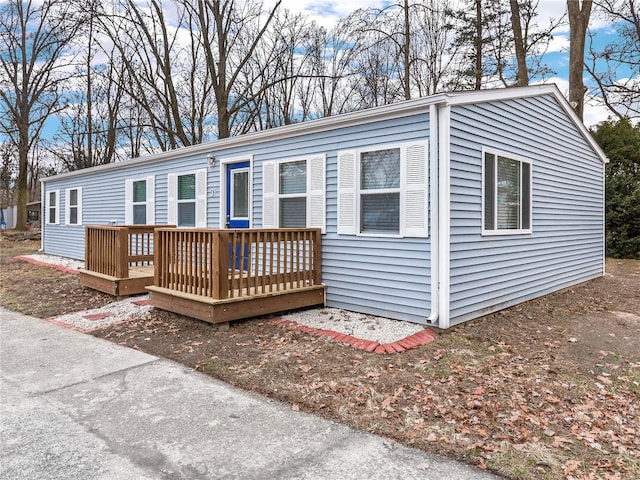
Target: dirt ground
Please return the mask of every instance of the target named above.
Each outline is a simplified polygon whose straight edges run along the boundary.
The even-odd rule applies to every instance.
[[[209,324],[155,309],[149,317],[105,328],[94,335],[184,364],[230,383],[290,404],[292,409],[310,412],[420,448],[462,460],[513,479],[640,479],[640,261],[608,260],[606,276],[441,332],[433,343],[396,355],[369,354],[329,340],[275,325],[270,317],[232,323],[229,331],[219,331]],[[12,259],[38,247],[25,242],[8,247],[3,241],[0,297],[4,306],[42,318],[109,302],[108,296],[83,289],[75,276]]]

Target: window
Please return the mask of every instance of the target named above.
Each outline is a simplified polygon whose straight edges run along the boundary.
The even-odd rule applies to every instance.
[[[231,197],[233,201],[231,205],[230,217],[235,220],[249,220],[249,168],[244,168],[240,169],[236,169],[231,172],[232,179],[231,186]]]
[[[155,204],[154,200],[155,190],[155,176],[150,176],[142,179],[125,180],[125,225],[134,225],[155,224]]]
[[[176,225],[180,227],[191,227],[206,228],[207,224],[207,169],[202,169],[193,173],[179,174],[169,174],[167,179],[168,183],[167,223],[171,225]]]
[[[133,224],[139,225],[140,224],[147,224],[146,213],[146,180],[142,180],[133,182],[133,200],[132,204],[133,212]]]
[[[195,174],[178,175],[177,184],[177,221],[178,226],[191,227],[195,227],[196,221],[196,181]]]
[[[428,236],[427,209],[427,158],[428,150],[426,142],[414,142],[405,144],[338,152],[338,234],[353,235],[424,237]]]
[[[400,148],[394,148],[367,152],[361,152],[360,157],[360,233],[377,233],[400,234]]]
[[[46,217],[46,224],[59,224],[59,208],[58,204],[59,198],[59,190],[49,191],[46,200],[46,206],[47,210]]]
[[[263,163],[263,228],[321,228],[324,233],[326,225],[325,204],[325,168],[326,158],[324,154],[300,158],[290,159]]]
[[[512,155],[485,150],[483,166],[483,234],[531,233],[531,161],[524,159],[516,158]]]
[[[279,164],[279,194],[278,198],[279,210],[279,228],[305,228],[307,224],[307,164],[306,160],[299,160]]]
[[[75,225],[82,224],[79,217],[80,203],[80,198],[79,189],[66,189],[66,199],[67,203],[66,214],[66,223],[70,225]]]

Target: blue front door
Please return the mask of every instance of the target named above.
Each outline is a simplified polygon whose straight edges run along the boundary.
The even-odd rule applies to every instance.
[[[243,228],[249,228],[250,196],[250,166],[249,162],[227,164],[226,195],[226,228],[236,229]],[[248,270],[249,245],[245,244],[242,250],[240,245],[236,246],[235,256],[230,244],[229,248],[229,267],[236,270]]]
[[[226,203],[226,228],[249,228],[250,198],[249,199],[250,189],[250,180],[249,176],[250,172],[250,166],[249,162],[227,164],[227,169],[226,190],[227,194]]]

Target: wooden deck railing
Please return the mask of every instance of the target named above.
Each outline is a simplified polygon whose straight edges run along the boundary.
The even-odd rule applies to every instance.
[[[321,235],[319,229],[249,229],[227,230],[205,229],[170,229],[160,228],[155,231],[154,259],[155,275],[154,285],[176,291],[218,299],[234,298],[289,290],[321,284]]]
[[[85,269],[91,271],[119,278],[129,278],[129,266],[144,266],[153,264],[154,230],[159,226],[149,225],[123,225],[119,226],[85,226]]]

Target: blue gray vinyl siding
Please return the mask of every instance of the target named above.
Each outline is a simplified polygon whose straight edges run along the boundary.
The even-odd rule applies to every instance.
[[[221,152],[219,156],[232,158],[248,153],[253,154],[253,187],[254,227],[261,227],[262,209],[262,163],[266,161],[307,156],[326,153],[326,196],[327,232],[322,237],[322,278],[327,287],[326,297],[328,306],[425,324],[430,312],[430,238],[378,238],[358,236],[337,235],[337,152],[341,150],[399,143],[415,140],[426,140],[429,136],[429,116],[425,114],[366,125],[352,127],[255,145],[251,149],[243,148]]]
[[[423,114],[275,140],[266,141],[243,147],[216,149],[215,142],[211,144],[211,151],[217,160],[213,168],[208,168],[207,220],[209,228],[218,228],[220,224],[220,159],[240,159],[250,155],[253,159],[253,228],[262,227],[262,193],[263,163],[267,161],[322,154],[326,154],[326,200],[327,232],[322,238],[323,280],[327,287],[327,305],[364,313],[375,314],[424,324],[431,312],[430,291],[430,238],[380,238],[359,236],[337,235],[337,152],[341,150],[429,139],[429,117],[426,110]],[[169,160],[165,160],[127,168],[109,169],[73,178],[46,181],[46,191],[82,185],[84,194],[83,224],[105,224],[112,220],[124,224],[124,187],[126,179],[155,175],[155,222],[160,225],[167,222],[167,174],[172,173],[186,173],[207,167],[206,154]],[[83,259],[84,226],[71,228],[61,218],[61,225],[45,225],[44,250],[48,253]]]
[[[104,225],[114,221],[122,226],[125,222],[125,179],[143,179],[150,175],[155,175],[155,224],[167,224],[167,174],[172,173],[192,173],[207,166],[207,161],[204,155],[198,155],[145,165],[134,165],[127,168],[125,162],[119,163],[117,167],[92,173],[90,168],[78,176],[45,182],[45,193],[52,190],[60,189],[60,225],[43,225],[44,231],[43,248],[46,253],[84,260],[84,225]],[[83,224],[76,226],[65,225],[65,188],[82,187]],[[219,215],[215,203],[209,199],[207,207],[209,218]],[[209,171],[209,183],[213,173]]]
[[[454,324],[603,275],[603,164],[554,98],[550,95],[530,98],[452,107],[451,112],[451,136],[450,319]],[[481,150],[483,146],[531,159],[532,166],[532,234],[481,236],[481,203],[482,157]]]

